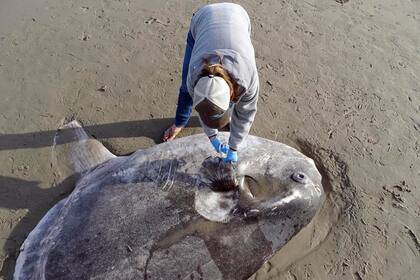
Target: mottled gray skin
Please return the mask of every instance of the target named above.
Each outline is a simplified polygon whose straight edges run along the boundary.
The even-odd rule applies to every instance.
[[[212,190],[220,181],[214,181],[227,167],[208,155],[217,156],[204,135],[196,135],[157,145],[124,157],[115,157],[94,139],[90,141],[76,122],[65,127],[65,133],[74,135],[71,143],[58,139],[57,148],[63,147],[73,162],[73,169],[81,174],[74,190],[70,195],[52,208],[31,233],[23,245],[17,262],[14,279],[245,279],[253,273],[312,219],[324,198],[320,175],[312,161],[294,149],[282,144],[252,136],[245,139],[236,171],[240,185],[239,189],[216,193]],[[211,212],[198,208],[208,204]],[[227,135],[222,133],[221,138],[226,140]],[[222,213],[213,217],[214,212]]]

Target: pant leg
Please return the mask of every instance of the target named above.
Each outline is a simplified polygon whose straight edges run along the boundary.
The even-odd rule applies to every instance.
[[[179,93],[177,106],[175,120],[175,125],[178,127],[182,127],[187,124],[192,112],[192,107],[193,101],[191,97],[188,92],[187,83],[188,70],[192,51],[195,42],[190,30],[187,37],[187,41],[184,58],[182,72],[182,79],[181,86],[179,90]]]

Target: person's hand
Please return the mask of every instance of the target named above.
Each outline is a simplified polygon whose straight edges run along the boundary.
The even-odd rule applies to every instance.
[[[214,136],[210,138],[211,143],[216,151],[216,152],[225,154],[227,153],[229,149],[228,145],[224,144],[223,145],[217,136]]]
[[[227,153],[226,159],[225,157],[224,160],[225,162],[234,163],[238,161],[237,151],[230,149],[229,149]]]
[[[181,131],[184,128],[182,127],[178,127],[174,124],[171,126],[165,131],[162,139],[164,142],[173,140]]]

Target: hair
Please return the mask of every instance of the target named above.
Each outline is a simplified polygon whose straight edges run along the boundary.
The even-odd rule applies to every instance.
[[[238,97],[238,86],[236,82],[226,69],[225,70],[221,64],[209,64],[207,61],[204,65],[201,75],[202,77],[205,76],[212,75],[220,77],[224,79],[227,83],[228,84],[230,89],[231,89],[230,94],[230,100],[234,102],[236,102]]]

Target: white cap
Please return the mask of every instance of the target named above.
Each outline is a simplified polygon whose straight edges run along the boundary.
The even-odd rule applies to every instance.
[[[206,98],[211,102],[222,109],[226,111],[229,107],[230,99],[230,88],[226,81],[222,78],[214,75],[211,75],[200,78],[194,88],[193,108],[202,101]]]

